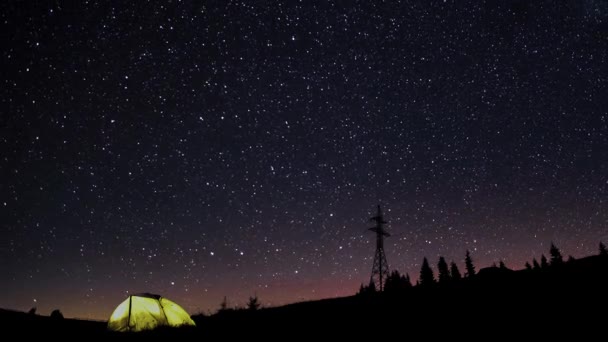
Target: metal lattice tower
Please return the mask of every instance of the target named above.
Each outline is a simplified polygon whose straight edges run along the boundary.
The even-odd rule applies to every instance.
[[[386,279],[389,273],[388,263],[386,257],[384,250],[384,237],[387,237],[391,235],[384,229],[384,225],[388,222],[384,221],[380,205],[377,206],[377,215],[371,218],[370,221],[376,221],[376,226],[368,229],[376,233],[376,248],[372,270],[370,281],[370,284],[373,283],[378,291],[383,291]]]

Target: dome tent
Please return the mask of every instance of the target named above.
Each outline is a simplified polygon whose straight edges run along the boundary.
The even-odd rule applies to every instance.
[[[115,331],[133,331],[133,332],[153,329],[159,326],[169,326],[173,327],[182,326],[195,326],[194,322],[186,311],[177,304],[161,296],[147,293],[131,295],[116,308],[112,314],[108,322],[108,329]]]

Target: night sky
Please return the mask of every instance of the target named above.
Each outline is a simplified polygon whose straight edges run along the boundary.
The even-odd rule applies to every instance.
[[[469,248],[478,269],[504,259],[507,266],[518,269],[555,243],[566,257],[596,254],[599,240],[608,241],[608,3],[604,1],[511,0],[499,1],[292,1],[281,3],[269,1],[123,1],[103,2],[75,1],[3,1],[1,5],[0,227],[0,307],[27,310],[35,305],[43,315],[58,307],[67,317],[105,319],[129,293],[156,292],[181,304],[188,312],[215,312],[225,295],[230,305],[242,305],[256,293],[265,306],[353,294],[369,280],[375,243],[369,220],[380,202],[390,223],[386,251],[390,267],[417,278],[424,255],[435,269],[440,254],[462,266],[465,252]]]

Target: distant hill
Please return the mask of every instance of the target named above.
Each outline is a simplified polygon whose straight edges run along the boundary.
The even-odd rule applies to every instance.
[[[60,319],[10,310],[0,309],[0,320],[3,331],[13,331],[17,332],[19,336],[42,335],[58,335],[81,336],[85,337],[92,336],[97,336],[101,333],[104,333],[106,328],[106,322],[72,319]]]
[[[397,293],[380,293],[299,303],[256,311],[227,311],[208,317],[193,317],[201,328],[206,327],[208,335],[218,338],[225,335],[235,337],[242,336],[241,331],[257,331],[272,332],[277,328],[296,331],[303,335],[315,335],[324,331],[358,336],[370,333],[376,329],[376,336],[390,337],[393,328],[412,330],[431,327],[434,334],[448,333],[447,329],[457,336],[468,326],[475,328],[481,326],[500,326],[505,329],[543,331],[549,327],[571,328],[584,327],[588,331],[594,327],[604,326],[608,320],[608,257],[591,256],[546,269],[513,271],[508,269],[490,268],[480,270],[478,275],[455,282],[428,288],[416,287]],[[603,320],[602,325],[592,325],[596,320]]]
[[[198,326],[194,329],[168,329],[136,336],[178,335],[211,341],[228,338],[274,339],[287,336],[291,338],[334,336],[360,338],[366,336],[388,338],[396,333],[411,334],[424,331],[432,337],[462,337],[481,329],[496,329],[502,333],[552,333],[570,331],[581,333],[603,332],[608,321],[608,257],[592,256],[566,262],[559,266],[536,270],[511,270],[491,267],[480,270],[476,276],[458,281],[426,288],[418,286],[395,293],[378,293],[297,303],[279,307],[256,310],[226,310],[210,316],[192,316]],[[5,331],[17,332],[20,337],[35,334],[89,337],[114,339],[118,336],[133,338],[133,334],[123,335],[107,332],[105,322],[97,322],[67,319],[60,320],[8,310],[0,310],[0,321]]]

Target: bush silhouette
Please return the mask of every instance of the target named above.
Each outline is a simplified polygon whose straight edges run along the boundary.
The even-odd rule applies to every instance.
[[[56,309],[52,311],[50,315],[50,318],[55,319],[63,319],[64,317],[60,310],[58,309]]]

